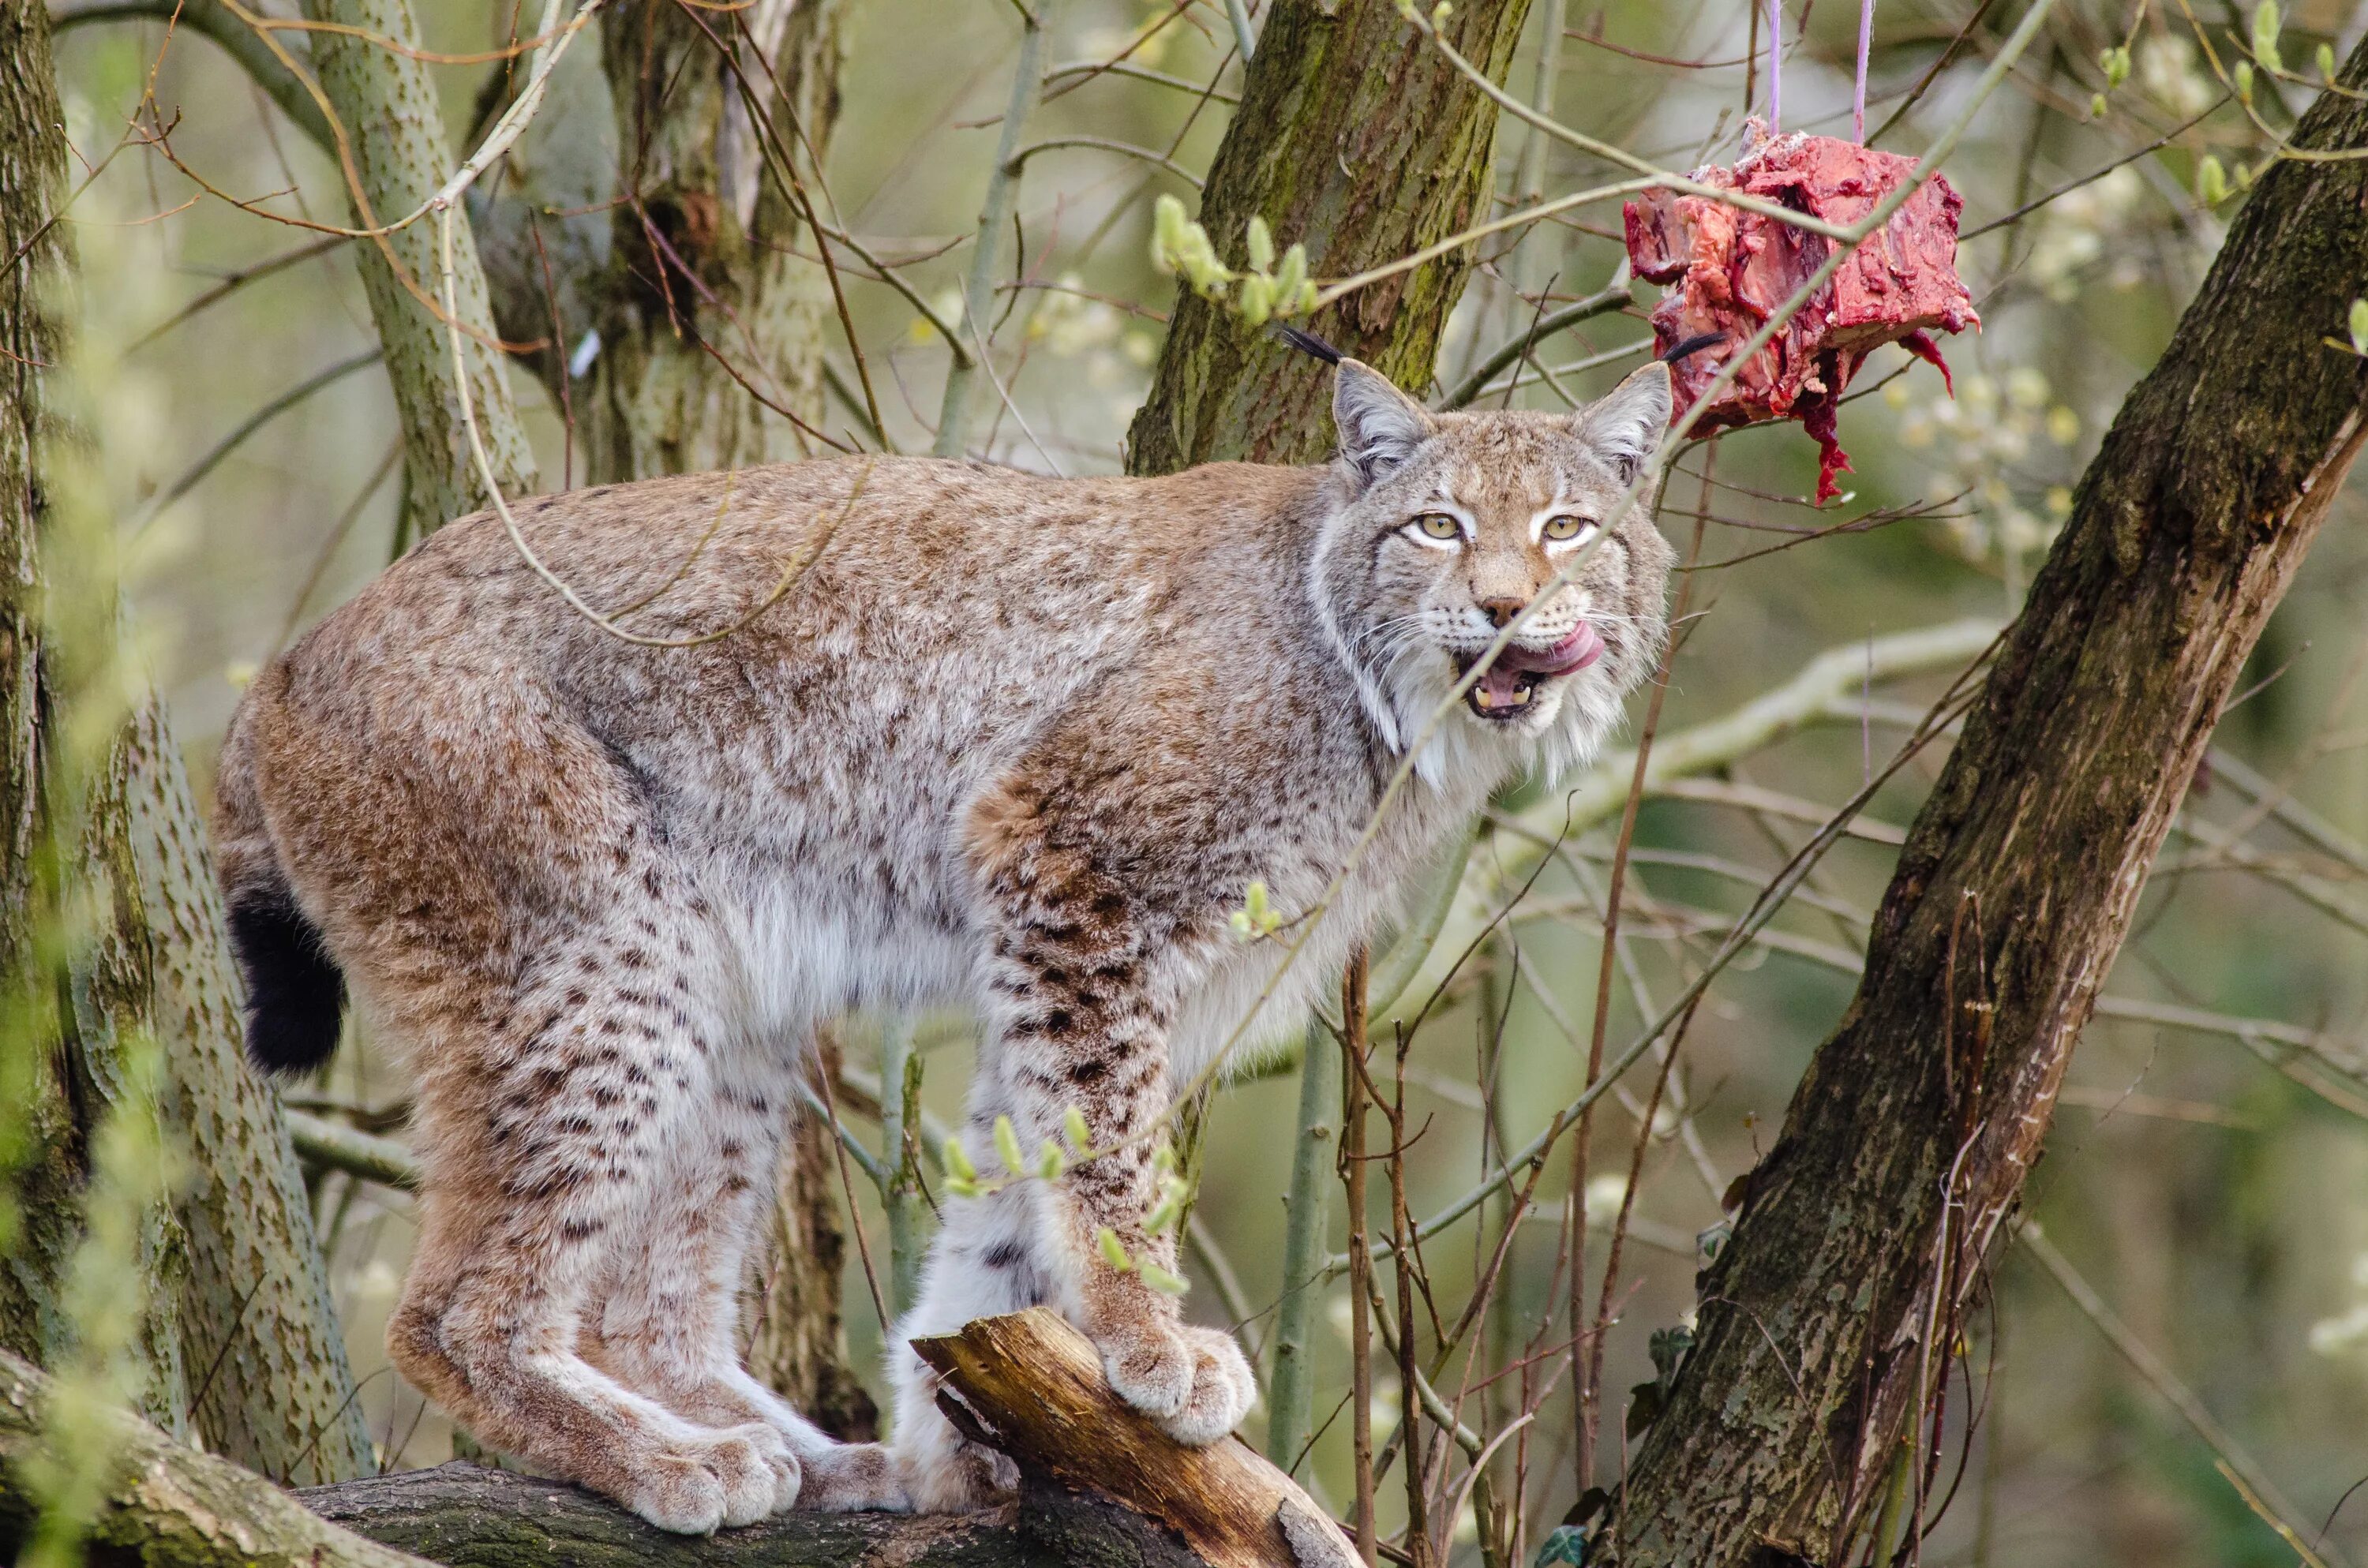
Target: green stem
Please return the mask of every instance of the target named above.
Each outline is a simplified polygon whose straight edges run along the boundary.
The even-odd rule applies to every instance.
[[[1300,1460],[1311,1438],[1314,1387],[1312,1329],[1321,1297],[1328,1250],[1328,1195],[1337,1164],[1338,1119],[1342,1101],[1342,1065],[1339,1054],[1322,1040],[1319,1026],[1311,1025],[1304,1051],[1300,1108],[1288,1199],[1282,1295],[1276,1313],[1267,1454],[1273,1462],[1290,1471]]]
[[[933,453],[941,458],[965,455],[981,360],[989,350],[988,327],[996,300],[1005,238],[1016,196],[1021,142],[1028,119],[1042,96],[1050,15],[1057,0],[1036,0],[1034,6],[1020,6],[1023,29],[1008,106],[1001,124],[964,291],[964,316],[957,327],[967,335],[948,371]]]
[[[923,1062],[916,1050],[913,1017],[900,1012],[890,1015],[883,1024],[881,1049],[882,1165],[888,1177],[881,1191],[889,1228],[891,1306],[900,1315],[910,1309],[917,1296],[920,1268],[926,1245],[919,1186],[920,1090]]]

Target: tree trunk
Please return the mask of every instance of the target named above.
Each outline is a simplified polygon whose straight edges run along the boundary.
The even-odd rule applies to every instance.
[[[46,12],[37,6],[0,9],[0,56],[12,63],[0,76],[0,245],[17,260],[0,288],[0,338],[7,352],[0,375],[0,812],[5,812],[5,837],[0,837],[0,983],[22,1029],[8,1029],[6,1092],[26,1119],[11,1153],[24,1164],[20,1201],[27,1208],[0,1275],[0,1346],[36,1358],[48,1351],[57,1329],[48,1319],[63,1239],[46,1233],[54,1208],[42,1199],[73,1175],[71,1163],[53,1174],[47,1155],[63,1146],[74,1123],[54,1086],[53,1062],[34,1043],[53,1032],[55,997],[32,971],[41,847],[48,831],[43,796],[44,726],[48,705],[43,655],[38,540],[41,501],[34,465],[44,437],[43,371],[54,365],[64,335],[62,316],[68,262],[63,229],[52,223],[67,158],[50,53]]]
[[[677,6],[671,0],[637,0],[603,19],[603,60],[617,135],[619,187],[640,195],[614,209],[609,263],[598,299],[600,344],[578,412],[591,477],[597,483],[734,468],[812,455],[821,449],[764,399],[818,426],[823,406],[823,344],[833,304],[820,265],[789,254],[791,245],[814,246],[780,162],[825,158],[837,113],[846,0],[762,0],[737,14]],[[833,1133],[816,1116],[802,1116],[786,1138],[768,1255],[754,1276],[747,1309],[749,1369],[837,1436],[874,1436],[878,1412],[848,1365],[839,1309],[844,1240]],[[768,108],[770,128],[759,128],[747,111],[748,96]],[[733,45],[738,74],[716,45]]]
[[[1274,0],[1247,74],[1243,97],[1209,173],[1200,216],[1221,257],[1240,264],[1249,217],[1264,216],[1280,245],[1304,242],[1317,277],[1348,277],[1436,243],[1489,216],[1497,109],[1386,4],[1334,0]],[[1300,462],[1320,460],[1328,449],[1330,371],[1187,289],[1181,289],[1150,392],[1130,429],[1129,471],[1156,474],[1213,460]],[[1468,245],[1347,297],[1302,324],[1402,385],[1420,390],[1432,381],[1440,336],[1474,264]],[[1521,33],[1530,0],[1470,0],[1443,21],[1443,34],[1467,57],[1501,83]]]
[[[737,12],[637,0],[605,17],[603,53],[617,129],[621,187],[639,196],[614,208],[610,268],[598,322],[601,340],[580,415],[591,477],[598,483],[747,466],[826,451],[769,403],[820,428],[823,411],[822,341],[833,307],[823,267],[789,251],[815,246],[778,162],[823,158],[837,112],[844,0],[763,0]],[[756,125],[742,92],[743,82],[770,116],[769,129]],[[722,54],[717,42],[735,46],[737,68]]]
[[[239,983],[226,944],[223,915],[193,792],[161,703],[152,699],[117,744],[115,778],[136,900],[130,913],[144,947],[142,1011],[165,1055],[169,1121],[189,1167],[176,1207],[186,1263],[180,1273],[179,1316],[197,1429],[209,1449],[286,1484],[311,1484],[347,1478],[372,1469],[372,1449],[317,1244],[308,1202],[275,1095],[246,1065],[242,1046]]]
[[[431,212],[382,239],[356,242],[357,257],[401,417],[407,479],[404,537],[414,540],[489,503],[464,427],[448,326],[442,319],[439,219]],[[444,183],[459,162],[445,131],[433,78],[426,62],[350,32],[315,31],[309,35],[318,80],[342,126],[360,187],[354,222],[367,228],[393,223],[410,215]],[[455,210],[452,252],[458,317],[464,334],[469,395],[492,468],[507,496],[536,489],[536,466],[512,403],[501,357],[495,347],[485,278],[466,211]],[[306,0],[306,17],[416,45],[419,35],[408,0]]]
[[[104,1118],[125,1100],[126,1030],[142,1027],[145,973],[123,814],[103,781],[78,834],[62,826],[53,729],[52,651],[47,647],[40,543],[45,520],[43,451],[63,437],[47,382],[66,344],[72,258],[57,214],[68,159],[44,9],[19,6],[0,14],[0,247],[17,260],[0,291],[0,344],[8,354],[0,386],[0,814],[6,825],[0,862],[0,1110],[14,1203],[0,1199],[13,1223],[0,1278],[0,1348],[40,1358],[65,1352],[76,1336],[62,1299],[79,1232],[93,1136]],[[142,1223],[136,1264],[151,1289],[137,1339],[143,1409],[176,1429],[185,1422],[188,1391],[172,1282],[177,1256],[169,1208],[158,1202]],[[93,892],[96,928],[74,931],[64,884],[71,881]],[[59,940],[70,932],[89,939],[69,954]]]
[[[1794,1094],[1782,1137],[1755,1175],[1734,1236],[1704,1280],[1699,1342],[1629,1474],[1603,1562],[1715,1564],[1840,1558],[1838,1543],[1864,1523],[1901,1453],[1927,1483],[1933,1456],[1922,1434],[1990,1249],[2036,1158],[2070,1052],[2128,927],[2149,864],[2198,767],[2225,699],[2347,473],[2360,443],[2368,367],[2321,340],[2343,338],[2346,304],[2368,290],[2368,164],[2281,161],[2260,179],[2161,360],[2126,400],[1905,848],[1880,914],[1859,994]],[[2302,119],[2294,142],[2320,149],[2368,144],[2368,103],[2330,91]],[[2368,46],[2343,67],[2344,91],[2368,85]]]
[[[742,1315],[747,1327],[746,1361],[751,1371],[791,1401],[795,1407],[834,1435],[848,1440],[872,1440],[879,1436],[879,1412],[849,1366],[840,1312],[841,1288],[847,1248],[839,1201],[841,1182],[833,1131],[815,1113],[800,1115],[785,1143],[777,1176],[777,1199],[768,1232],[768,1241],[747,1283]]]
[[[181,1204],[157,1210],[143,1239],[150,1306],[143,1335],[148,1414],[176,1433],[191,1426],[211,1446],[282,1479],[322,1481],[359,1473],[370,1454],[295,1169],[272,1099],[240,1060],[236,989],[194,801],[161,707],[151,699],[87,780],[60,777],[32,596],[39,588],[40,389],[36,370],[63,354],[67,259],[55,229],[37,244],[0,306],[14,373],[0,452],[9,503],[0,520],[12,569],[6,620],[8,846],[0,975],[27,1003],[8,1044],[25,1052],[26,1092],[11,1096],[31,1123],[30,1161],[18,1192],[21,1229],[0,1282],[0,1346],[42,1360],[62,1349],[73,1327],[59,1319],[56,1289],[79,1237],[90,1138],[101,1114],[121,1102],[122,1051],[129,1030],[147,1033],[164,1053],[166,1112],[190,1175]],[[55,209],[65,153],[40,8],[13,6],[0,21],[0,53],[13,63],[0,97],[0,181],[23,199],[0,204],[0,244],[19,249]],[[86,786],[76,876],[105,897],[103,922],[89,950],[72,955],[65,1008],[42,979],[52,961],[28,949],[30,920],[62,918],[53,896],[44,915],[29,881],[57,795]],[[95,606],[81,634],[112,638],[116,620],[111,604]],[[86,660],[120,657],[112,648],[89,648]],[[188,1408],[200,1384],[203,1410]]]
[[[16,258],[0,281],[0,978],[20,975],[29,939],[36,847],[40,841],[40,785],[43,709],[37,537],[40,504],[34,466],[42,429],[41,372],[55,362],[63,335],[62,291],[68,266],[64,230],[51,223],[68,158],[51,63],[46,10],[39,6],[0,6],[0,58],[11,63],[0,75],[0,256]]]

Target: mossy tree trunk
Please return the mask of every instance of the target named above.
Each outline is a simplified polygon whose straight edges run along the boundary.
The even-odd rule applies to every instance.
[[[240,1061],[236,993],[196,806],[160,704],[149,698],[85,779],[61,776],[59,696],[49,677],[57,652],[42,647],[42,451],[73,437],[46,404],[43,380],[65,353],[70,260],[54,218],[67,158],[41,7],[16,6],[0,15],[0,246],[22,257],[0,296],[9,372],[0,387],[0,545],[8,563],[5,609],[0,609],[0,727],[6,733],[0,805],[9,827],[0,869],[0,989],[23,1006],[6,1040],[24,1058],[10,1064],[11,1110],[27,1118],[17,1235],[0,1276],[0,1346],[37,1359],[56,1354],[74,1330],[58,1316],[57,1288],[77,1237],[91,1134],[100,1117],[121,1101],[122,1051],[131,1030],[153,1037],[165,1058],[166,1116],[188,1176],[175,1206],[158,1208],[142,1240],[150,1308],[143,1335],[149,1415],[279,1479],[319,1482],[359,1473],[370,1458],[302,1193],[274,1100]],[[37,922],[60,929],[66,887],[36,888],[40,846],[70,819],[78,840],[53,877],[94,892],[99,919],[84,949],[67,956],[63,987],[51,983],[58,955],[36,951]],[[120,657],[113,647],[73,650],[87,666]],[[114,616],[102,606],[91,619],[111,633]]]
[[[1498,110],[1382,0],[1274,0],[1246,76],[1244,94],[1208,175],[1200,217],[1222,258],[1240,266],[1249,218],[1264,216],[1280,245],[1304,242],[1316,277],[1345,278],[1417,252],[1490,216]],[[1180,291],[1153,385],[1130,430],[1128,466],[1135,473],[1160,473],[1214,460],[1302,462],[1323,458],[1329,443],[1329,370],[1186,289]],[[1442,333],[1474,264],[1469,245],[1350,295],[1301,324],[1410,389],[1430,384]],[[1457,49],[1501,83],[1521,34],[1530,0],[1471,0],[1446,17],[1442,31]]]
[[[825,153],[837,110],[846,0],[763,0],[740,10],[695,9],[666,0],[635,0],[604,18],[604,62],[614,110],[622,187],[640,195],[614,209],[609,273],[598,320],[601,342],[580,414],[591,476],[598,482],[734,468],[826,452],[788,415],[824,429],[822,348],[833,305],[823,267],[791,252],[816,246],[781,170],[785,159],[803,172]],[[749,111],[752,97],[768,118],[761,127]]]
[[[439,219],[432,212],[380,239],[356,241],[356,255],[402,422],[406,477],[405,537],[414,539],[489,503],[465,430],[449,329],[442,316]],[[383,226],[405,219],[441,187],[460,162],[446,130],[428,64],[353,32],[311,32],[312,63],[345,137],[359,187],[353,218],[359,226]],[[466,211],[454,210],[451,253],[458,319],[463,329],[468,395],[493,469],[506,496],[536,488],[536,465],[514,407],[493,327],[485,277]],[[306,0],[306,17],[416,47],[420,34],[408,0]]]
[[[177,1280],[181,1335],[192,1399],[191,1422],[209,1449],[287,1484],[318,1484],[373,1470],[371,1441],[359,1404],[303,1185],[275,1094],[248,1066],[243,1054],[239,981],[226,944],[224,917],[194,795],[162,703],[152,697],[117,742],[109,777],[111,821],[130,851],[125,921],[142,947],[142,1012],[165,1055],[167,1123],[179,1141],[189,1173],[175,1204],[184,1263]]]
[[[0,57],[11,64],[0,76],[0,188],[11,194],[0,206],[0,246],[14,260],[0,286],[0,981],[6,981],[5,1002],[28,1027],[34,1008],[55,1009],[32,971],[40,894],[40,852],[48,829],[42,784],[47,711],[38,542],[41,502],[34,465],[43,437],[43,379],[63,341],[60,296],[68,265],[63,231],[52,223],[67,158],[50,56],[46,12],[39,6],[0,9]],[[0,1276],[0,1346],[36,1358],[46,1352],[55,1330],[44,1322],[55,1282],[55,1264],[39,1257],[54,1247],[31,1225],[21,1222]],[[11,1153],[25,1164],[24,1196],[39,1202],[47,1151],[60,1146],[68,1128],[48,1124],[62,1102],[48,1084],[50,1062],[12,1028],[6,1089],[24,1124],[10,1131]]]
[[[101,801],[77,835],[59,780],[52,668],[41,566],[43,450],[61,437],[53,383],[66,339],[72,258],[59,215],[68,156],[43,8],[16,6],[0,15],[0,253],[15,260],[0,287],[0,1137],[11,1162],[13,1230],[0,1265],[0,1348],[39,1359],[65,1352],[76,1335],[62,1298],[75,1245],[94,1131],[124,1094],[124,1028],[139,1025],[143,989],[136,920],[122,896],[131,856],[118,813]],[[172,1281],[172,1217],[160,1204],[142,1227],[140,1262],[149,1275],[152,1300],[139,1335],[145,1410],[168,1426],[185,1428],[187,1388]],[[94,925],[69,966],[62,944],[68,880],[97,888]]]
[[[1903,1451],[1928,1475],[1930,1410],[1997,1241],[2037,1160],[2066,1062],[2131,922],[2148,868],[2194,776],[2232,687],[2347,474],[2362,439],[2368,363],[2339,347],[2348,302],[2368,290],[2368,164],[2282,161],[2260,178],[2159,363],[2126,399],[1908,840],[1876,921],[1861,989],[1836,1033],[1817,1051],[1727,1246],[1704,1280],[1699,1342],[1629,1472],[1611,1540],[1589,1562],[1701,1565],[1840,1560],[1836,1542],[1865,1525]],[[2302,120],[2294,140],[2314,150],[2368,146],[2368,46]]]

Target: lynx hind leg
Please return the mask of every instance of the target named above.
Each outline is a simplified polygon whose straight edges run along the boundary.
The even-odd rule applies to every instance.
[[[911,1339],[955,1333],[974,1318],[1000,1315],[1058,1301],[1055,1284],[1035,1260],[1036,1220],[1025,1191],[1014,1188],[976,1199],[947,1199],[944,1221],[932,1244],[918,1299],[893,1333],[889,1369],[894,1395],[893,1441],[899,1476],[916,1511],[949,1513],[1007,1502],[1017,1491],[1018,1469],[1005,1455],[964,1438],[937,1404],[938,1375],[911,1347]]]
[[[845,1445],[833,1439],[745,1369],[737,1351],[740,1293],[749,1256],[774,1198],[782,1119],[791,1113],[793,1084],[790,1063],[757,1047],[720,1077],[705,1114],[665,1152],[644,1233],[619,1236],[607,1259],[600,1300],[586,1335],[587,1358],[622,1383],[691,1422],[722,1428],[759,1422],[780,1433],[803,1472],[794,1501],[823,1512],[903,1508],[906,1504],[886,1451],[877,1444]]]
[[[438,1060],[423,1075],[421,1108],[428,1155],[422,1230],[411,1278],[388,1333],[397,1369],[484,1440],[609,1495],[658,1528],[690,1534],[756,1520],[795,1499],[802,1477],[798,1459],[773,1425],[747,1421],[719,1428],[688,1420],[585,1360],[580,1345],[595,1288],[610,1255],[647,1249],[666,1152],[697,1133],[712,1094],[709,1061],[720,1032],[653,972],[649,935],[631,925],[548,956],[523,992],[461,1010],[479,1032],[450,1030],[424,1045]]]

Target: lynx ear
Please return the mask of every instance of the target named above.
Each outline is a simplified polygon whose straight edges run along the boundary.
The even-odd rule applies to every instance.
[[[1623,483],[1631,483],[1659,444],[1668,424],[1672,406],[1671,378],[1667,365],[1656,360],[1633,372],[1600,400],[1574,416],[1577,433],[1592,450],[1611,463]]]
[[[1342,456],[1367,487],[1406,461],[1418,445],[1438,428],[1430,415],[1379,372],[1353,358],[1342,358],[1336,371],[1333,409]]]

